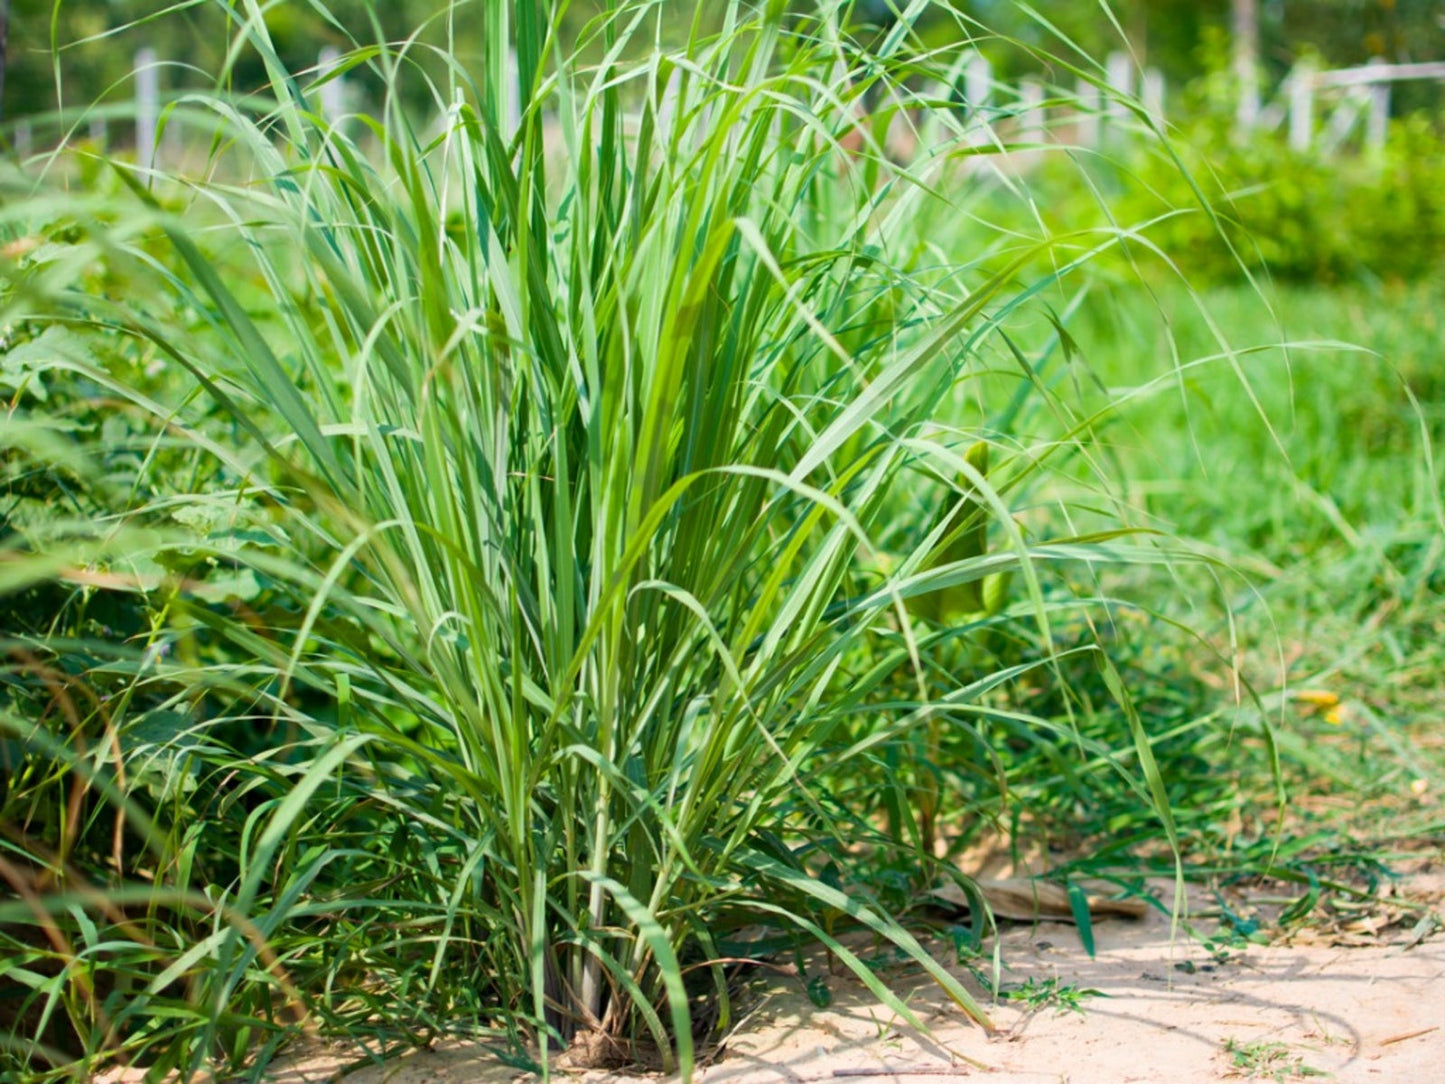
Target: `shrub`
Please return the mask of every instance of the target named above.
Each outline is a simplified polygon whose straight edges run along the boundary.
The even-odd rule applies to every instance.
[[[1232,141],[1208,121],[1188,127],[1176,139],[1185,152],[1187,176],[1201,178],[1201,191],[1195,194],[1174,162],[1149,151],[1136,166],[1139,184],[1129,183],[1117,205],[1124,221],[1139,222],[1170,215],[1145,235],[1194,275],[1225,281],[1239,276],[1241,265],[1284,281],[1325,283],[1356,279],[1417,279],[1438,269],[1445,236],[1445,143],[1428,119],[1417,116],[1395,122],[1383,150],[1330,158],[1289,148],[1282,133],[1256,133],[1243,142]],[[1208,214],[1200,210],[1199,195],[1207,202]]]

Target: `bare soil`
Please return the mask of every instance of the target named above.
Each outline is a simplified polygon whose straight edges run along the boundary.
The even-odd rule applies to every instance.
[[[806,1082],[932,1084],[945,1078],[1108,1084],[1169,1080],[1172,1084],[1227,1080],[1290,1080],[1321,1075],[1340,1082],[1445,1082],[1445,941],[1437,914],[1445,883],[1438,855],[1423,856],[1407,885],[1355,906],[1333,907],[1268,946],[1225,937],[1218,919],[1219,897],[1200,895],[1190,901],[1188,924],[1211,943],[1189,935],[1161,910],[1151,910],[1142,920],[1108,919],[1094,925],[1096,954],[1089,957],[1074,926],[1058,922],[1012,925],[1000,934],[1002,1000],[985,995],[994,1027],[991,1033],[968,1020],[938,989],[900,965],[883,970],[884,977],[929,1030],[921,1034],[884,1009],[857,980],[836,968],[828,980],[833,999],[826,1009],[814,1006],[797,978],[772,973],[749,988],[741,1018],[721,1043],[702,1058],[697,1077],[704,1084],[802,1084]],[[511,1084],[529,1077],[499,1062],[495,1047],[449,1042],[346,1074],[346,1084]],[[310,1084],[334,1078],[359,1052],[318,1046],[292,1055],[271,1077],[273,1084]],[[1269,918],[1269,885],[1225,895],[1230,912]],[[657,1084],[662,1074],[590,1071],[558,1074],[597,1084]],[[940,938],[932,946],[941,960],[954,962],[953,943]],[[972,989],[985,989],[965,965],[956,971]],[[991,953],[973,967],[992,968]]]

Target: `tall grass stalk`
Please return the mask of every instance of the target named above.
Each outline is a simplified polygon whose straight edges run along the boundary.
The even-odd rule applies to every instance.
[[[261,58],[271,82],[260,92],[188,94],[174,115],[211,139],[205,169],[172,176],[104,159],[124,188],[66,196],[76,234],[13,277],[12,316],[62,329],[48,363],[153,423],[136,476],[93,559],[143,595],[151,617],[131,652],[103,666],[120,691],[93,710],[128,757],[133,801],[148,808],[155,862],[122,858],[157,881],[149,918],[215,902],[209,931],[129,1004],[137,1019],[187,979],[196,1012],[117,1037],[99,1024],[91,1042],[195,1069],[214,1054],[244,1059],[304,971],[365,1022],[387,980],[422,1004],[446,991],[487,1025],[530,1040],[538,1062],[578,1037],[624,1058],[654,1044],[669,1067],[691,1074],[700,995],[725,1024],[731,980],[721,962],[749,925],[785,926],[823,943],[905,1020],[912,1014],[833,932],[838,921],[870,928],[914,959],[976,1020],[981,1006],[894,918],[818,872],[860,841],[859,828],[822,784],[904,733],[932,733],[1012,673],[959,673],[942,693],[923,675],[945,634],[916,622],[909,601],[1016,573],[1015,617],[1049,626],[1048,564],[1159,558],[1108,533],[1034,540],[1014,520],[1010,499],[1089,434],[1085,418],[1038,444],[1020,428],[1020,401],[1049,399],[1051,377],[1023,356],[1022,398],[992,401],[1001,377],[981,359],[1032,297],[1069,277],[1102,240],[1069,238],[962,251],[970,234],[929,235],[959,213],[980,148],[958,137],[907,169],[884,156],[881,122],[861,121],[863,95],[887,90],[917,105],[946,136],[960,115],[909,86],[958,60],[910,53],[909,19],[869,51],[845,33],[846,5],[823,4],[804,18],[727,2],[720,26],[671,53],[649,47],[661,8],[620,1],[566,44],[540,0],[485,5],[482,65],[465,67],[451,48],[360,41],[339,66],[384,88],[377,115],[322,118],[314,82],[284,70],[255,0],[231,4],[237,57]],[[235,852],[200,863],[188,820],[233,832]],[[425,124],[406,114],[400,90],[423,80],[436,109]],[[898,530],[921,479],[945,510]],[[1146,736],[1131,715],[1151,801],[1162,795]],[[43,212],[36,198],[5,213],[15,233]],[[987,474],[968,447],[994,445]]]

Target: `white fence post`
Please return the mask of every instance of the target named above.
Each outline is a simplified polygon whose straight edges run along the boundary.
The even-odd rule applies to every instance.
[[[1261,110],[1258,55],[1259,47],[1258,0],[1233,0],[1231,33],[1233,49],[1233,69],[1239,95],[1236,111],[1235,126],[1236,138],[1247,135],[1258,123]]]
[[[508,139],[514,138],[521,128],[521,98],[520,71],[518,58],[515,48],[509,48],[506,53],[507,75],[505,82],[506,90],[504,100],[503,120],[505,133]]]
[[[1388,82],[1379,82],[1370,85],[1369,90],[1370,100],[1367,133],[1367,144],[1374,148],[1383,147],[1386,141],[1390,113],[1391,87]]]
[[[993,84],[991,66],[982,55],[975,54],[969,61],[965,69],[965,95],[968,115],[971,143],[980,144],[990,142],[991,130],[989,112]]]
[[[1373,148],[1382,148],[1386,141],[1391,101],[1391,85],[1387,78],[1382,77],[1368,84],[1369,104],[1366,137],[1367,145]],[[1384,76],[1389,66],[1381,59],[1377,59],[1369,66],[1380,69],[1378,74]]]
[[[1026,79],[1021,82],[1019,90],[1019,101],[1018,136],[1020,141],[1027,144],[1043,143],[1045,136],[1045,120],[1043,107],[1044,95],[1044,88],[1036,79]]]
[[[1120,99],[1130,97],[1133,92],[1133,68],[1130,56],[1122,51],[1116,51],[1109,54],[1106,60],[1106,83],[1115,92],[1105,112],[1107,117],[1112,120],[1122,120],[1126,115],[1127,111]]]
[[[1165,121],[1165,86],[1163,74],[1156,67],[1144,69],[1141,85],[1141,98],[1145,110],[1155,124],[1162,127]]]
[[[32,125],[30,119],[22,119],[16,125],[13,144],[16,155],[21,160],[28,158],[31,152],[33,135]]]
[[[344,76],[337,75],[322,84],[319,91],[321,111],[324,118],[330,123],[334,125],[342,118],[346,110]],[[338,49],[330,44],[321,48],[318,55],[318,79],[326,79],[335,69],[340,57]]]
[[[683,114],[681,94],[681,69],[675,66],[669,72],[664,85],[660,88],[656,122],[659,135],[666,144],[672,140],[674,128]],[[841,86],[842,75],[832,85]]]
[[[1087,147],[1097,147],[1100,141],[1101,131],[1100,109],[1101,97],[1099,88],[1089,80],[1079,79],[1076,85],[1076,94],[1079,104],[1076,141],[1081,145]]]
[[[1313,128],[1313,115],[1314,73],[1308,66],[1298,65],[1290,77],[1289,94],[1289,144],[1292,149],[1299,151],[1307,150],[1312,142]]]
[[[156,133],[159,104],[158,62],[155,50],[145,46],[137,52],[135,58],[136,108],[135,131],[137,161],[148,169],[156,165]]]

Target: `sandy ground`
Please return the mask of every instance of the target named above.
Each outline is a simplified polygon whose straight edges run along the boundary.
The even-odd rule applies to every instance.
[[[813,1007],[796,978],[775,975],[750,987],[742,1020],[696,1074],[704,1084],[798,1084],[819,1081],[930,1084],[944,1078],[1108,1084],[1169,1080],[1170,1084],[1238,1079],[1278,1081],[1322,1075],[1341,1082],[1445,1083],[1445,937],[1426,912],[1373,903],[1356,911],[1337,912],[1285,943],[1207,948],[1194,938],[1171,934],[1170,916],[1154,911],[1141,921],[1114,919],[1096,924],[1096,957],[1086,955],[1075,927],[1058,923],[1012,926],[1001,933],[1004,990],[1032,990],[1035,995],[988,1002],[994,1033],[972,1024],[936,990],[897,966],[883,975],[930,1031],[923,1035],[901,1023],[849,975],[830,976],[833,1000],[825,1010]],[[347,1084],[502,1084],[531,1078],[497,1062],[494,1051],[474,1044],[441,1044],[347,1074]],[[273,1084],[307,1084],[333,1078],[344,1060],[336,1051],[317,1048],[276,1069]],[[1428,866],[1410,882],[1410,898],[1439,905],[1445,874]],[[569,1074],[590,1084],[656,1084],[662,1076],[595,1072]],[[952,945],[935,942],[940,960],[953,961]],[[1206,935],[1218,926],[1205,916],[1193,921]],[[1231,899],[1231,909],[1248,911],[1249,899]],[[961,967],[957,972],[976,990],[979,984]]]

